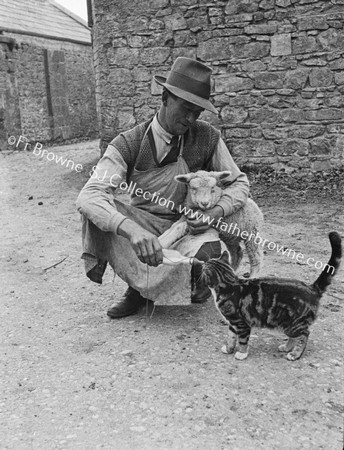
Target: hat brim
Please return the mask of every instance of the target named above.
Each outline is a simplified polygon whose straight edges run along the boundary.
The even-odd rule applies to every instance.
[[[159,85],[163,86],[168,90],[178,97],[179,97],[189,102],[216,114],[218,114],[218,112],[211,102],[208,100],[176,87],[166,83],[167,78],[160,76],[155,75],[154,79]]]

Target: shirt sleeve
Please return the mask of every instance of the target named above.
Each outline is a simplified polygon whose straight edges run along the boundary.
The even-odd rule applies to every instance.
[[[222,207],[225,216],[232,214],[245,205],[249,194],[249,182],[245,173],[241,172],[233,159],[222,138],[220,138],[210,163],[210,170],[217,171],[222,171],[227,170],[231,172],[231,176],[228,178],[228,182],[226,181],[222,196],[217,205],[218,206]]]
[[[110,144],[101,159],[93,170],[91,177],[81,191],[76,202],[78,211],[84,215],[99,228],[103,231],[117,233],[118,226],[125,220],[126,216],[117,211],[114,201],[114,196],[116,189],[121,183],[126,181],[126,177],[128,166],[121,155],[114,146]]]

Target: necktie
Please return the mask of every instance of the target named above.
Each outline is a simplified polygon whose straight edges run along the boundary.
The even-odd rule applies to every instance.
[[[170,143],[171,147],[171,149],[169,152],[161,162],[160,165],[163,166],[177,161],[177,158],[179,154],[179,146],[178,144],[179,140],[179,136],[173,136]]]

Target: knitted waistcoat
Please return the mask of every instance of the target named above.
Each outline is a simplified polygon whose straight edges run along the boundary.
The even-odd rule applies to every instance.
[[[127,182],[134,168],[143,171],[158,167],[157,166],[152,155],[152,151],[148,137],[145,133],[151,121],[150,120],[120,134],[109,143],[114,146],[119,152],[128,166]],[[208,167],[219,140],[221,133],[205,121],[197,120],[190,128],[184,136],[184,142],[183,157],[192,173],[201,169],[206,170]]]

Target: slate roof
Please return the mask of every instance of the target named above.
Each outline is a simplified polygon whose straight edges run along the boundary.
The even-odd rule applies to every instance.
[[[90,44],[91,42],[91,35],[90,30],[82,19],[75,15],[52,0],[0,0],[0,35],[2,30],[13,33],[34,35],[57,39],[65,40]]]

